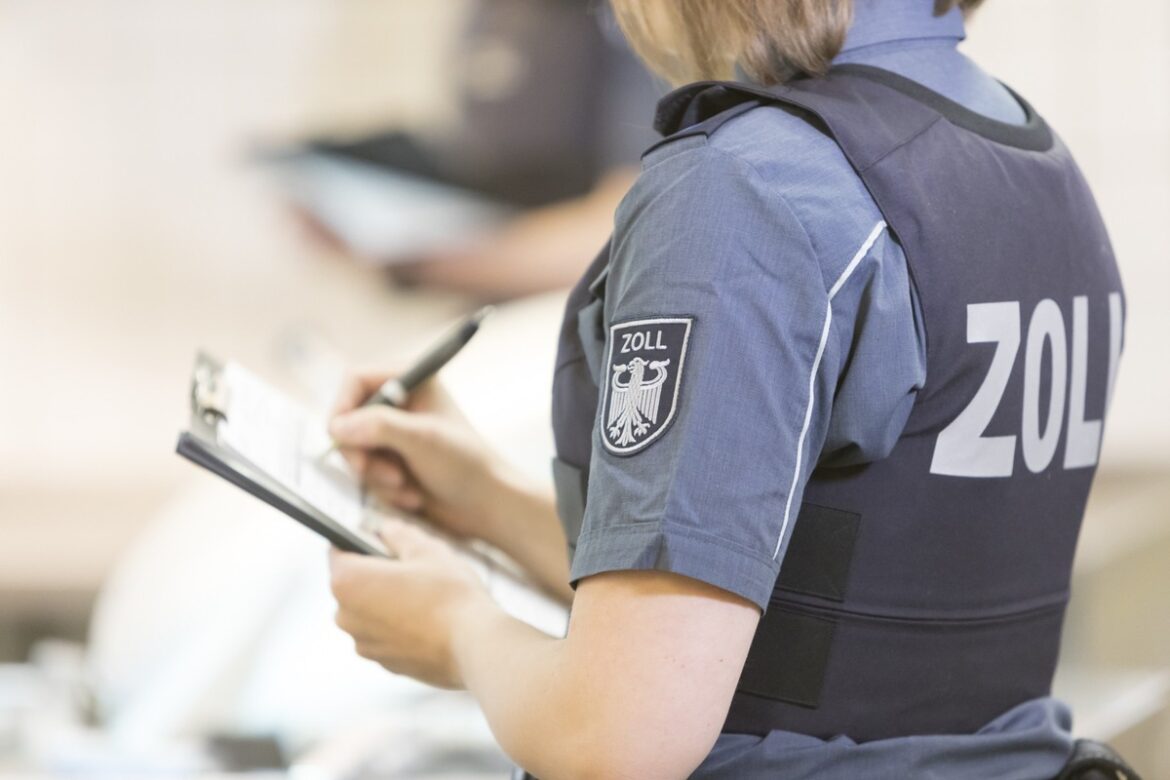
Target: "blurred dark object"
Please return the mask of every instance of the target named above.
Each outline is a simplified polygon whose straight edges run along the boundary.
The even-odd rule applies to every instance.
[[[570,286],[612,229],[612,214],[634,176],[640,155],[657,137],[652,128],[654,108],[663,89],[628,49],[607,4],[598,0],[481,0],[473,9],[452,57],[459,118],[448,127],[422,134],[391,129],[359,137],[319,137],[264,156],[280,176],[294,215],[311,239],[361,262],[387,267],[398,284],[439,286],[491,302]]]
[[[606,3],[599,0],[480,0],[473,14],[457,53],[457,78],[462,122],[445,137],[437,140],[433,149],[479,191],[493,191],[507,201],[528,206],[541,205],[587,193],[604,172],[616,166],[632,164],[656,137],[652,125],[655,103],[663,89],[629,50]]]
[[[261,158],[275,171],[297,217],[315,240],[373,264],[393,263],[463,241],[499,227],[519,206],[509,202],[506,192],[477,190],[478,183],[464,178],[441,157],[428,152],[412,136],[396,131],[350,142],[320,139],[289,149],[261,153]]]
[[[246,772],[270,769],[288,769],[288,763],[276,738],[271,736],[225,735],[213,735],[207,739],[208,750],[218,766],[224,771],[237,772]]]
[[[644,149],[657,138],[652,128],[654,105],[663,89],[628,49],[606,4],[581,0],[492,0],[478,3],[457,50],[456,70],[459,122],[424,139],[395,128],[360,137],[316,137],[278,157],[307,153],[363,164],[459,188],[511,206],[535,207],[586,194],[607,170],[636,162]]]
[[[1141,780],[1140,776],[1133,770],[1111,746],[1105,743],[1086,739],[1079,739],[1075,741],[1073,754],[1057,780]]]
[[[451,176],[444,174],[440,165],[422,146],[409,135],[400,131],[389,131],[351,141],[324,138],[307,141],[303,149],[304,153],[313,153],[350,160],[446,183],[456,183]]]

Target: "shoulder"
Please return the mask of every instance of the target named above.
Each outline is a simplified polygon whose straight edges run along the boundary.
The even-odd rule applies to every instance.
[[[643,157],[642,174],[618,214],[618,227],[663,195],[687,213],[682,221],[692,224],[718,216],[722,223],[745,228],[744,223],[767,221],[797,226],[818,260],[829,288],[845,269],[883,218],[871,196],[835,141],[801,112],[777,105],[761,105],[714,124],[709,131],[685,133],[661,141]]]

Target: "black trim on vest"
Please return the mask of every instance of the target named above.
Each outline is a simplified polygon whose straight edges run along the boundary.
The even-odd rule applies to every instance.
[[[1008,87],[1003,85],[1024,110],[1026,121],[1023,125],[999,121],[980,114],[912,80],[887,70],[862,64],[843,64],[831,68],[829,73],[852,75],[879,83],[897,91],[933,109],[953,124],[995,142],[1029,151],[1048,151],[1053,145],[1053,135],[1050,128],[1027,101]]]
[[[654,129],[664,138],[650,146],[643,152],[643,158],[668,142],[687,136],[707,134],[706,120],[718,117],[720,123],[760,105],[762,101],[775,100],[775,96],[761,89],[742,84],[728,82],[704,81],[683,86],[673,91],[660,100],[656,107]]]
[[[656,107],[653,128],[662,135],[668,136],[695,125],[707,118],[715,116],[740,105],[747,99],[746,93],[757,89],[745,84],[708,80],[688,84],[677,88],[661,98]],[[762,92],[757,97],[767,97]]]
[[[978,113],[912,80],[890,71],[872,66],[851,63],[833,66],[828,74],[860,77],[892,89],[933,110],[952,124],[994,142],[1028,151],[1049,151],[1054,143],[1054,135],[1046,122],[1027,101],[1008,86],[1002,84],[1025,112],[1025,124],[1001,122]],[[704,121],[734,109],[737,114],[755,107],[762,101],[785,102],[787,86],[780,85],[769,88],[748,83],[703,81],[681,87],[666,95],[657,105],[654,128],[665,137],[663,142],[652,145],[646,153],[652,151],[666,141],[693,134],[705,134]],[[818,79],[802,78],[791,82],[794,86]]]

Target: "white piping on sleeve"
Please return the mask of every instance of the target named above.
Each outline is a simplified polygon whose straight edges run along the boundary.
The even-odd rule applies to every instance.
[[[796,457],[793,475],[787,497],[782,525],[772,559],[777,560],[785,533],[789,524],[793,497],[802,469],[804,443],[811,423],[815,394],[815,381],[826,346],[832,320],[832,300],[868,253],[887,226],[886,221],[879,221],[829,291],[826,314],[818,348],[811,369],[808,382],[808,400],[802,427],[798,439]]]

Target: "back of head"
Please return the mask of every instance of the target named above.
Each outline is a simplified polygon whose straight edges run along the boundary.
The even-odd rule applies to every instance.
[[[822,76],[842,47],[853,16],[854,0],[611,0],[618,18],[631,44],[652,69],[675,84],[707,79],[730,79],[738,71],[759,84],[780,84],[800,76]],[[943,15],[958,6],[965,14],[974,10],[984,0],[935,0],[935,15]]]

